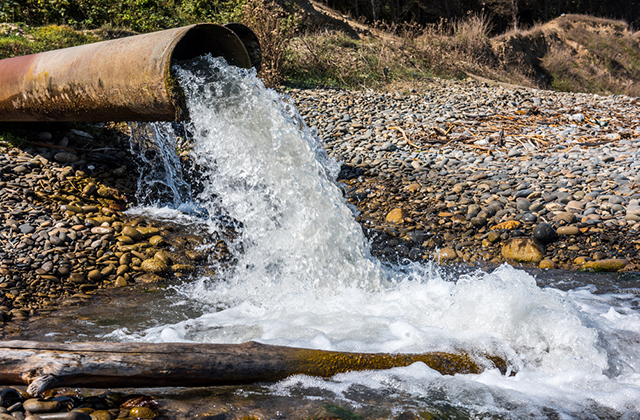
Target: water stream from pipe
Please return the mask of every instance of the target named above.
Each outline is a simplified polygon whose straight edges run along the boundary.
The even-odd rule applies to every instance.
[[[359,405],[353,394],[362,387],[420,411],[420,406],[440,400],[464,409],[473,418],[560,418],[565,419],[640,418],[640,297],[631,293],[594,294],[595,287],[584,287],[563,291],[555,287],[540,288],[530,274],[505,265],[489,273],[480,271],[456,276],[445,275],[434,263],[398,267],[386,266],[370,256],[368,243],[334,180],[339,166],[327,156],[316,136],[305,126],[294,107],[277,93],[264,87],[252,71],[229,67],[223,60],[207,57],[175,69],[188,100],[193,167],[199,171],[200,188],[194,194],[184,192],[185,182],[173,178],[177,193],[164,202],[174,209],[148,205],[135,211],[155,217],[178,217],[208,233],[222,228],[220,214],[237,221],[240,234],[229,246],[238,261],[231,267],[217,267],[215,276],[198,278],[179,287],[178,300],[197,302],[204,308],[199,316],[146,329],[120,328],[102,338],[159,342],[187,341],[221,343],[237,343],[253,340],[271,344],[360,352],[389,352],[466,351],[493,354],[506,358],[518,373],[510,378],[492,369],[481,374],[445,377],[421,364],[377,372],[346,373],[327,380],[296,375],[271,387],[274,396],[308,392],[310,399],[318,389]],[[206,210],[189,216],[176,210],[187,201]],[[171,125],[153,125],[157,136],[172,138]]]

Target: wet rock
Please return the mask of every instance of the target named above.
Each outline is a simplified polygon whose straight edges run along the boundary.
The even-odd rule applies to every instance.
[[[613,272],[618,271],[624,268],[629,262],[625,259],[603,259],[596,261],[589,261],[582,265],[581,269],[586,271],[603,272]]]
[[[91,413],[90,417],[94,420],[113,420],[114,416],[109,411],[105,410],[96,410]]]
[[[139,241],[143,238],[142,237],[141,233],[135,228],[130,226],[124,226],[121,232],[122,235],[130,238],[134,241]]]
[[[157,415],[156,414],[151,408],[147,407],[135,407],[130,409],[129,416],[134,418],[143,419],[149,419],[153,418]]]
[[[168,271],[168,267],[167,263],[159,259],[155,258],[151,258],[143,261],[141,265],[142,271],[143,269],[146,273],[159,274]]]
[[[160,282],[164,280],[164,278],[156,274],[152,273],[147,273],[136,277],[135,281],[144,284],[149,284],[156,283]]]
[[[167,243],[162,236],[158,235],[157,235],[150,237],[149,240],[148,240],[151,245],[155,247],[160,247],[166,245]]]
[[[441,262],[454,260],[459,257],[458,256],[454,248],[444,248],[437,251],[433,254],[434,259],[439,262]]]
[[[193,265],[185,264],[175,264],[171,266],[171,270],[178,273],[187,273],[192,272],[196,269]]]
[[[60,403],[57,401],[40,399],[38,398],[31,398],[33,399],[28,399],[23,402],[23,407],[25,410],[35,414],[42,413],[48,413],[56,411],[60,409]]]
[[[519,262],[532,263],[539,263],[544,257],[544,249],[542,245],[533,239],[524,237],[510,238],[502,248],[501,254],[505,259]]]
[[[85,413],[77,411],[73,411],[69,412],[63,412],[53,413],[39,414],[33,417],[38,420],[94,420],[90,414]],[[24,420],[26,420],[30,417],[28,417]]]
[[[557,266],[555,262],[549,259],[544,259],[541,261],[540,262],[538,267],[541,269],[553,269],[557,268]]]
[[[546,223],[540,223],[535,227],[533,232],[534,238],[544,244],[553,242],[559,238],[556,231],[550,224]]]

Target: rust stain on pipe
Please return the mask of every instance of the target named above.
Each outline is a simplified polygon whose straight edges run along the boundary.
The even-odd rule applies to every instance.
[[[170,68],[173,63],[208,53],[225,58],[230,64],[246,68],[260,66],[260,48],[254,33],[246,26],[233,24],[228,27],[214,24],[198,24],[189,26],[25,56],[0,60],[0,121],[169,121],[183,118],[182,93],[170,75]]]

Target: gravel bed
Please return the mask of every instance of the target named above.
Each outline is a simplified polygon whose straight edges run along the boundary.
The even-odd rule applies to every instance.
[[[287,90],[305,121],[324,140],[327,153],[344,163],[340,176],[348,201],[357,207],[359,219],[374,242],[374,253],[392,260],[436,258],[441,261],[496,264],[507,261],[549,268],[583,269],[598,271],[637,270],[640,226],[640,104],[638,98],[565,93],[487,84],[473,80],[459,81],[434,79],[406,93],[359,92],[330,89]]]

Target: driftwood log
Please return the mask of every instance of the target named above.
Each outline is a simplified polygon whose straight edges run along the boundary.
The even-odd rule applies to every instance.
[[[27,391],[32,395],[37,395],[48,389],[63,386],[81,386],[94,388],[145,387],[183,386],[189,387],[243,384],[258,382],[274,382],[296,374],[325,377],[344,372],[407,366],[416,362],[422,362],[444,375],[451,375],[459,373],[480,373],[485,367],[493,365],[505,373],[507,364],[502,358],[485,356],[473,358],[465,353],[454,354],[439,352],[416,354],[354,353],[316,350],[259,344],[255,342],[240,344],[142,343],[111,343],[91,342],[70,344],[26,341],[0,341],[0,385],[28,385]]]

